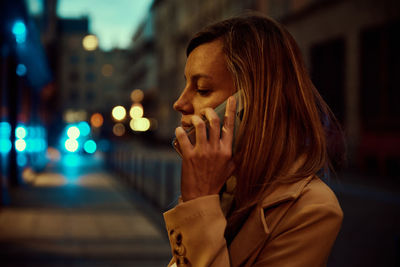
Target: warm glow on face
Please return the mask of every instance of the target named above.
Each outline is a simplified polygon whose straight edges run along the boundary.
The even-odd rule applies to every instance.
[[[141,118],[137,119],[133,119],[130,121],[130,125],[131,129],[135,131],[139,131],[143,132],[149,130],[150,126],[150,121],[146,118]]]
[[[103,124],[103,116],[99,113],[94,113],[91,117],[90,121],[92,126],[98,128],[102,126]]]
[[[142,117],[143,117],[143,112],[144,114],[143,108],[141,104],[133,104],[131,108],[129,113],[131,118],[134,119],[138,119]]]
[[[115,107],[114,107],[112,111],[112,115],[115,120],[120,121],[124,119],[126,115],[126,111],[124,107],[122,106],[117,106]]]
[[[125,127],[122,123],[118,123],[114,125],[113,130],[114,135],[119,136],[120,136],[124,135],[125,131]]]
[[[106,65],[103,65],[101,70],[102,74],[106,77],[110,77],[113,73],[113,69],[114,70],[113,66],[109,64],[104,64]]]
[[[82,42],[84,49],[88,51],[92,51],[96,49],[98,46],[98,40],[96,36],[94,35],[88,35],[84,37]]]
[[[131,100],[134,102],[141,102],[143,100],[144,96],[144,95],[143,91],[139,89],[136,89],[132,91],[131,96]]]

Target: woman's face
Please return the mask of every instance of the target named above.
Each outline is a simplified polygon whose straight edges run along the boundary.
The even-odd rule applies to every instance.
[[[180,96],[173,105],[174,109],[182,113],[182,124],[183,128],[188,129],[191,125],[191,116],[195,114],[199,116],[201,110],[208,107],[214,108],[226,100],[231,95],[235,92],[234,84],[231,73],[228,71],[224,54],[222,48],[222,43],[219,39],[211,42],[203,44],[195,48],[188,56],[185,68],[184,74],[186,82],[186,86]]]

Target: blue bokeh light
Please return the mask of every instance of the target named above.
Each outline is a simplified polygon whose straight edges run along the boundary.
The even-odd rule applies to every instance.
[[[17,157],[17,165],[21,167],[25,166],[27,163],[27,158],[25,154],[18,154]]]
[[[27,145],[27,149],[26,150],[31,153],[44,151],[46,148],[47,147],[46,142],[43,138],[29,138],[31,139],[26,140]]]
[[[26,40],[27,32],[26,25],[21,21],[19,20],[14,23],[12,28],[12,32],[14,35],[16,39],[16,42],[20,44],[25,42]]]
[[[80,165],[81,161],[81,159],[78,154],[68,154],[64,156],[63,157],[63,162],[66,166],[71,167],[75,167]]]
[[[78,123],[78,127],[82,136],[86,136],[89,135],[90,131],[90,127],[88,123],[85,121],[81,121],[83,122]]]
[[[87,153],[91,154],[95,152],[97,148],[97,146],[95,142],[96,141],[91,140],[87,140],[84,144],[84,149]]]
[[[16,74],[19,76],[23,76],[27,73],[27,69],[25,65],[23,64],[18,64],[16,70]]]
[[[3,139],[9,139],[11,134],[11,127],[9,123],[7,122],[0,122],[0,138]]]
[[[0,153],[4,154],[9,153],[12,147],[12,144],[10,140],[8,139],[0,139]]]

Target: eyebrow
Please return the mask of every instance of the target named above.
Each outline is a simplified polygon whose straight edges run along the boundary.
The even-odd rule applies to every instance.
[[[197,80],[201,78],[203,78],[211,80],[213,79],[212,76],[205,74],[200,73],[198,74],[193,75],[190,77],[194,80]],[[184,75],[184,78],[186,82],[186,75]]]

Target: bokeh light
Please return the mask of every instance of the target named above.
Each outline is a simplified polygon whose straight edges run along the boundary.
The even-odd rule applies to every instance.
[[[11,134],[11,127],[9,123],[7,122],[0,122],[0,138],[9,138]]]
[[[6,153],[10,152],[11,148],[12,148],[12,144],[10,140],[6,139],[0,139],[0,153],[6,154]]]
[[[90,131],[90,127],[88,123],[85,121],[83,121],[78,123],[78,129],[80,130],[80,134],[83,136],[85,136],[89,135]]]
[[[139,89],[136,89],[132,91],[130,96],[132,101],[135,102],[141,102],[143,100],[144,96],[144,95],[143,91]]]
[[[80,132],[79,128],[75,126],[72,126],[68,128],[67,132],[67,136],[71,139],[76,139],[80,136]]]
[[[25,42],[26,40],[27,32],[26,25],[21,21],[19,20],[15,22],[12,27],[12,32],[14,35],[16,39],[16,42],[20,44]]]
[[[77,140],[75,139],[67,139],[65,142],[65,149],[70,152],[74,152],[79,148],[79,144]]]
[[[130,109],[129,113],[131,118],[133,119],[137,119],[143,117],[143,112],[144,114],[143,108],[141,104],[133,104]]]
[[[97,146],[95,142],[96,141],[91,140],[87,140],[84,144],[84,149],[87,153],[91,154],[95,152],[97,148]]]
[[[124,135],[125,131],[125,127],[122,123],[118,123],[113,126],[113,131],[114,135],[119,136],[120,136]]]
[[[25,65],[23,64],[18,64],[16,70],[16,74],[19,76],[23,76],[27,73],[27,69]]]
[[[26,148],[26,144],[25,140],[21,139],[19,139],[15,141],[15,149],[20,152],[23,152]]]
[[[82,43],[85,50],[90,51],[96,50],[96,49],[98,46],[98,38],[94,35],[88,35],[83,38]]]
[[[72,123],[80,121],[85,121],[87,118],[87,112],[84,110],[75,110],[69,109],[65,111],[63,115],[64,116],[64,120],[69,123]]]
[[[95,113],[91,116],[90,121],[92,126],[98,128],[102,126],[103,124],[103,116],[99,113]]]
[[[17,165],[20,167],[22,167],[26,165],[27,163],[27,156],[24,154],[20,154],[18,155],[17,156]]]
[[[114,68],[111,64],[104,64],[102,67],[101,71],[103,75],[103,76],[108,77],[109,77],[113,74]]]
[[[139,131],[143,132],[149,130],[150,126],[150,122],[149,119],[145,118],[140,118],[138,119],[133,119],[130,121],[130,125],[131,129],[135,131]]]
[[[15,130],[15,134],[17,138],[22,139],[26,137],[27,133],[27,132],[26,128],[22,126],[18,126]]]
[[[112,111],[112,115],[114,119],[119,121],[124,119],[126,115],[126,111],[124,107],[122,106],[117,106],[115,107],[114,107]]]
[[[53,147],[49,147],[46,152],[46,156],[50,161],[57,162],[61,159],[61,155],[59,150]]]

